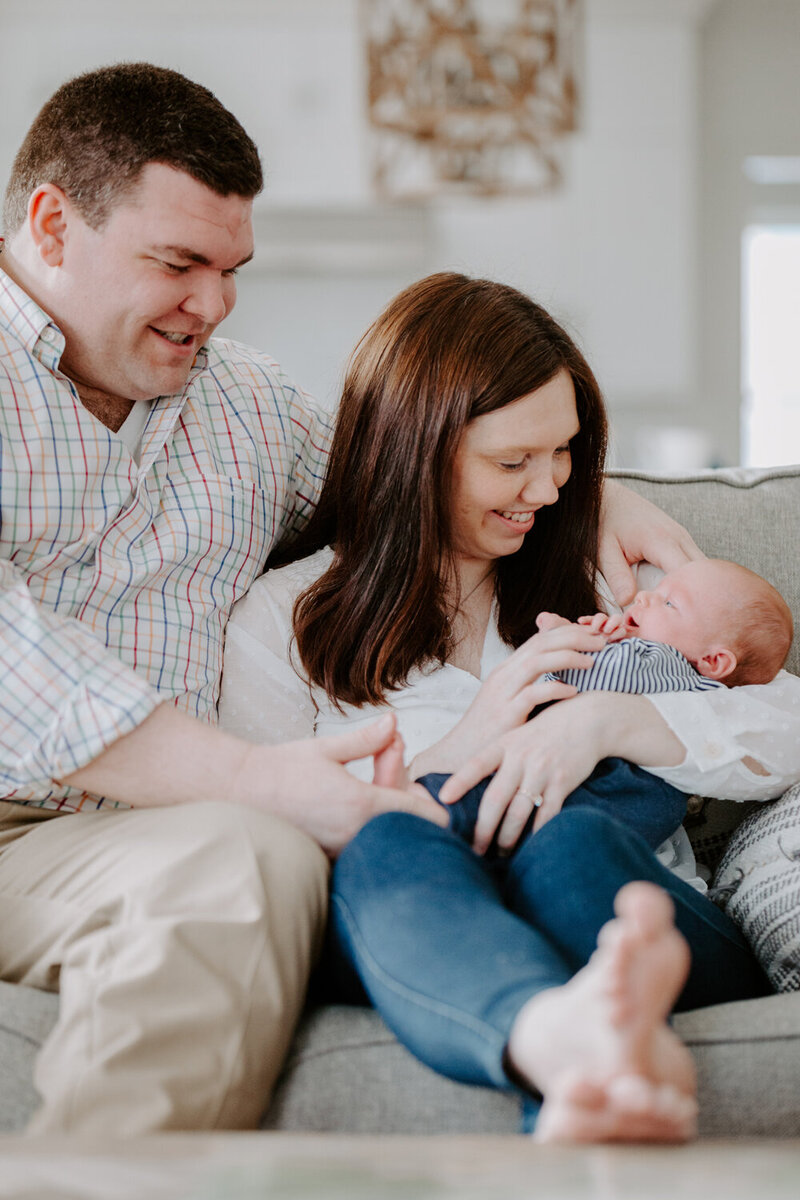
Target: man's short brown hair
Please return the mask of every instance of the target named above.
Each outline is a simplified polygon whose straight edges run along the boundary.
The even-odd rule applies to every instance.
[[[144,167],[151,162],[163,163],[185,172],[220,195],[256,196],[263,186],[263,176],[257,148],[236,118],[219,101],[212,92],[175,71],[145,63],[123,63],[99,69],[68,80],[44,105],[31,127],[15,159],[5,197],[3,215],[5,235],[11,238],[24,222],[31,193],[45,182],[60,186],[90,226],[101,228],[114,204],[134,187]]]

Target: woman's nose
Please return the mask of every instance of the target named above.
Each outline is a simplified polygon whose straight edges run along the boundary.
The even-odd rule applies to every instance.
[[[543,506],[555,503],[558,498],[559,490],[552,473],[544,472],[525,482],[520,495],[524,502]]]

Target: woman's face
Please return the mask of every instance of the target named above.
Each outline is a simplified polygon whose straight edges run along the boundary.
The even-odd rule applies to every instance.
[[[458,559],[489,562],[518,551],[534,523],[537,510],[556,501],[559,489],[568,480],[571,470],[570,442],[579,432],[574,386],[568,372],[562,369],[553,379],[535,391],[502,408],[474,419],[466,428],[455,455],[451,517],[454,554]]]

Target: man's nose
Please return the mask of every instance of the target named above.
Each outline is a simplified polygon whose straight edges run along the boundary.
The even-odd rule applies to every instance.
[[[216,273],[198,274],[194,281],[191,292],[182,305],[184,310],[202,318],[205,324],[215,325],[222,321],[232,306],[228,297],[229,281]]]

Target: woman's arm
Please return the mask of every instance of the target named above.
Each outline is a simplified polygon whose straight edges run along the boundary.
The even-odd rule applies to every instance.
[[[497,773],[482,798],[473,846],[480,853],[486,850],[499,826],[498,843],[502,848],[513,848],[531,812],[535,797],[542,797],[535,825],[537,829],[559,811],[566,797],[589,776],[601,759],[615,755],[645,767],[676,767],[685,757],[684,747],[649,701],[649,697],[603,692],[587,692],[555,705],[469,759],[443,787],[439,798],[450,803],[493,772]]]
[[[575,696],[576,688],[559,681],[542,678],[546,673],[590,667],[594,661],[593,654],[603,649],[609,640],[599,632],[566,622],[533,635],[489,674],[466,713],[443,738],[416,754],[409,766],[411,777],[418,777],[430,771],[445,772],[457,770],[471,754],[492,745],[506,733],[525,724],[531,711],[538,705]]]
[[[642,764],[681,790],[709,796],[741,800],[766,800],[775,798],[800,778],[800,678],[782,671],[770,684],[719,689],[701,693],[664,693],[646,697],[685,748],[685,757],[678,766]]]
[[[737,800],[772,799],[800,778],[800,678],[782,672],[771,684],[694,693],[666,693],[644,696],[600,692],[586,693],[552,707],[521,728],[510,732],[489,748],[472,757],[442,789],[441,799],[452,802],[494,770],[498,773],[484,795],[477,831],[481,846],[487,845],[502,819],[500,845],[512,847],[532,808],[527,796],[543,796],[537,827],[557,812],[568,794],[583,782],[602,758],[614,756],[636,763],[683,791]]]

